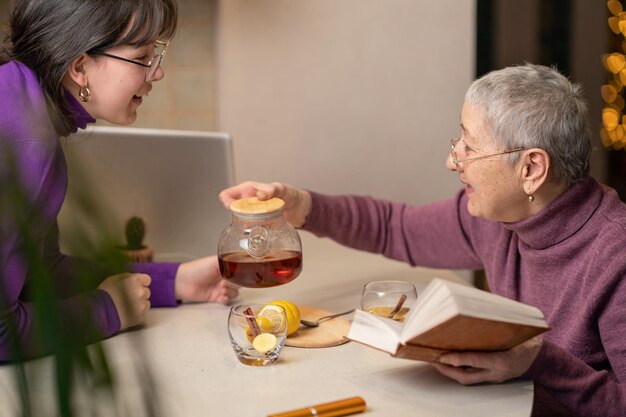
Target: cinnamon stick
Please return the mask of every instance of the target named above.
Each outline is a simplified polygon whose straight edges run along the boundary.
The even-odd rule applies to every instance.
[[[407,298],[408,297],[404,294],[402,294],[397,304],[390,314],[389,314],[388,318],[392,318],[399,312]]]
[[[245,318],[251,330],[253,338],[254,337],[255,337],[262,333],[258,325],[254,316],[254,313],[250,307],[247,308],[247,309],[242,312],[245,314]]]

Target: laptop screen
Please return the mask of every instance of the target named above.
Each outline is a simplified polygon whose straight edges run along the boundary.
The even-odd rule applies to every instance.
[[[61,249],[64,253],[80,255],[80,248],[70,240],[78,229],[97,241],[104,234],[121,244],[125,244],[124,231],[126,221],[133,216],[140,216],[146,224],[145,244],[153,248],[156,261],[184,261],[216,253],[218,238],[223,228],[230,223],[230,213],[218,201],[218,192],[234,184],[234,170],[231,139],[228,134],[220,133],[100,126],[94,126],[62,140],[69,176],[68,193],[59,217]],[[89,202],[86,206],[84,198]]]

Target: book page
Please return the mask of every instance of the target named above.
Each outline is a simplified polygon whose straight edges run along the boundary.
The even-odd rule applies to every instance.
[[[400,342],[405,343],[414,336],[423,332],[452,317],[458,313],[456,305],[447,286],[447,281],[435,277],[429,284],[422,293],[418,295],[418,300],[411,309],[407,317],[402,331],[400,335]]]
[[[399,335],[402,327],[401,323],[388,319],[376,316],[361,310],[356,310],[347,338],[370,346],[383,351],[394,354],[399,346]]]
[[[451,286],[449,288],[460,313],[464,315],[480,318],[496,320],[506,322],[532,325],[541,327],[545,325],[543,313],[535,307],[491,293],[470,287],[465,288],[461,287]]]
[[[459,310],[463,315],[479,318],[495,320],[505,322],[530,325],[532,326],[545,327],[545,321],[541,313],[537,314],[532,311],[528,312],[524,311],[516,311],[513,306],[500,306],[484,300],[464,298],[466,299],[458,300]]]
[[[400,336],[400,343],[404,344],[416,336],[424,333],[457,316],[471,317],[498,322],[518,324],[541,328],[547,328],[543,315],[539,309],[477,288],[435,278],[418,297],[418,301],[414,305],[408,315]]]
[[[404,344],[410,340],[415,336],[425,332],[458,315],[458,311],[455,304],[451,299],[447,299],[431,310],[423,310],[423,314],[418,315],[418,320],[414,320],[411,324],[411,327],[404,326],[400,335],[400,343]]]
[[[421,311],[432,311],[445,299],[445,295],[440,292],[443,286],[443,283],[441,279],[435,278],[430,282],[422,292],[418,294],[417,300],[411,308],[406,318],[404,327],[409,329],[413,328],[415,322],[422,320],[419,316]]]

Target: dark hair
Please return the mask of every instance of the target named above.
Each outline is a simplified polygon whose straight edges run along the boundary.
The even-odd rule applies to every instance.
[[[121,45],[144,46],[157,39],[168,40],[172,38],[176,30],[178,16],[176,0],[14,0],[10,21],[9,44],[7,48],[7,58],[19,61],[28,66],[36,75],[47,97],[49,104],[58,114],[64,126],[70,131],[75,123],[73,113],[65,97],[62,80],[71,62],[82,53],[95,49],[104,50]]]

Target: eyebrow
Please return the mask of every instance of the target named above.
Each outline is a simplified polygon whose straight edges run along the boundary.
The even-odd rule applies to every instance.
[[[459,124],[461,128],[463,133],[469,138],[471,143],[468,143],[465,139],[464,141],[466,146],[467,146],[476,151],[479,151],[483,148],[476,144],[476,139],[463,124],[462,122]]]
[[[474,138],[463,124],[462,122],[459,124],[461,128],[463,134],[471,139],[475,139]]]

